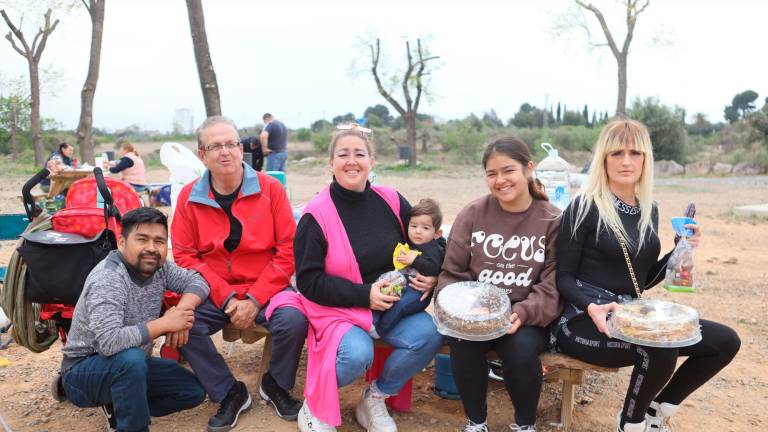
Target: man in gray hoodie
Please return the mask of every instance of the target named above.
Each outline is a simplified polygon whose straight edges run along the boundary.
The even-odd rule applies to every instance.
[[[209,295],[209,286],[197,272],[183,269],[170,262],[166,262],[168,231],[167,216],[154,208],[139,208],[126,213],[122,221],[122,232],[118,240],[118,250],[112,252],[90,272],[76,306],[67,342],[62,351],[64,355],[61,366],[62,384],[68,399],[78,407],[102,407],[109,421],[111,430],[130,431],[147,431],[151,416],[162,416],[197,406],[205,399],[205,391],[195,376],[174,361],[152,357],[153,339],[166,334],[174,345],[185,345],[194,317],[194,309]],[[160,316],[164,289],[183,294],[180,303]]]

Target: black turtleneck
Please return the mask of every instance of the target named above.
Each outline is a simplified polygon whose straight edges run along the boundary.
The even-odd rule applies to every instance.
[[[356,284],[346,279],[325,274],[325,257],[328,252],[327,241],[318,223],[311,214],[304,214],[298,224],[294,245],[297,285],[302,294],[312,301],[323,305],[335,307],[370,307],[370,285],[383,273],[393,270],[392,255],[397,242],[405,242],[400,225],[392,211],[383,199],[371,189],[369,183],[363,192],[350,191],[333,182],[330,187],[331,198],[339,214],[359,266],[363,284]],[[400,195],[400,218],[403,222],[403,226],[407,228],[411,205]]]
[[[229,220],[230,226],[230,234],[224,242],[224,247],[230,254],[239,246],[242,236],[243,227],[241,223],[234,215],[232,211],[232,207],[239,194],[242,185],[242,181],[235,191],[230,194],[224,195],[216,191],[212,184],[212,175],[209,179],[210,188],[213,193],[215,200],[226,214]]]
[[[574,233],[572,226],[579,197],[563,212],[560,231],[556,243],[557,269],[557,286],[562,296],[569,302],[582,309],[586,308],[591,301],[581,290],[576,282],[577,279],[622,295],[637,297],[621,247],[613,231],[603,226],[597,232],[598,212],[597,207],[593,204],[584,220]],[[647,230],[642,248],[638,252],[640,209],[617,200],[615,204],[622,224],[629,237],[628,251],[639,286],[643,290],[653,287],[664,279],[666,264],[672,252],[659,259],[660,241],[657,234],[658,224],[658,210],[655,204],[652,209],[652,230]]]

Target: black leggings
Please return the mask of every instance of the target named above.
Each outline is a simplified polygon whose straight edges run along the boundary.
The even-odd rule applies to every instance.
[[[488,367],[486,356],[487,351],[495,350],[502,363],[505,384],[515,409],[515,422],[520,425],[535,425],[536,411],[542,385],[542,369],[538,354],[545,350],[548,338],[548,331],[542,327],[523,326],[514,335],[506,335],[490,341],[479,342],[447,338],[451,349],[451,361],[453,376],[462,399],[465,413],[470,420],[476,423],[485,422],[487,413],[486,395],[488,382]]]
[[[634,366],[622,411],[622,422],[638,423],[644,420],[645,413],[653,400],[678,405],[689,395],[705,383],[732,361],[740,347],[740,340],[735,331],[724,325],[712,321],[700,320],[703,340],[694,345],[681,348],[656,348],[636,345],[611,338],[598,332],[592,320],[584,314],[568,322],[558,333],[557,343],[562,352],[577,359],[593,364],[606,367],[619,367]],[[690,357],[675,371],[678,356]]]

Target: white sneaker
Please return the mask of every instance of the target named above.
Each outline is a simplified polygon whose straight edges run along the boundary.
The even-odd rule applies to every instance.
[[[464,432],[489,432],[486,421],[482,423],[478,424],[477,424],[468,419],[467,418],[467,423],[464,429]]]
[[[648,432],[647,422],[644,420],[639,423],[625,423],[624,428],[621,428],[620,424],[621,420],[621,411],[618,411],[616,418],[616,424],[617,424],[616,428],[617,432]]]
[[[355,410],[355,415],[357,422],[369,432],[397,432],[397,425],[389,414],[385,404],[386,395],[376,394],[368,387],[363,391],[363,395]]]
[[[655,410],[656,414],[657,415],[653,416],[646,414],[647,431],[651,432],[673,432],[669,423],[671,416],[675,414],[679,406],[666,403],[658,403],[654,401],[650,404],[650,408]]]
[[[310,411],[306,401],[306,399],[298,413],[297,419],[298,427],[301,432],[336,432],[336,428],[323,422],[314,416]]]
[[[535,425],[523,425],[521,426],[514,423],[509,425],[511,431],[514,432],[536,432],[536,429]]]

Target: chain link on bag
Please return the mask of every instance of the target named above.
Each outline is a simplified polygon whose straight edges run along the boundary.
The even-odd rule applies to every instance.
[[[615,221],[612,224],[615,235],[616,235],[624,256],[631,279],[633,283],[634,288],[637,295],[638,299],[642,298],[642,292],[639,287],[632,264],[631,263],[630,258],[626,244],[626,242],[618,226]]]

